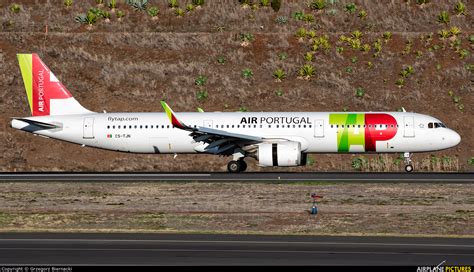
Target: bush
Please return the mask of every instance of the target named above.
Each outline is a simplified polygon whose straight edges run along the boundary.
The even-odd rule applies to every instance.
[[[243,112],[247,112],[248,111],[247,107],[243,106],[240,106],[238,111]]]
[[[109,4],[108,5],[109,8],[114,10],[117,6],[116,1],[117,0],[110,0]]]
[[[243,70],[242,70],[241,74],[243,78],[248,79],[252,77],[253,77],[253,73],[251,69],[247,68]]]
[[[283,90],[280,88],[276,90],[275,93],[276,96],[279,97],[283,96]]]
[[[117,18],[120,20],[125,16],[125,13],[120,10],[117,10],[115,13]]]
[[[21,10],[21,6],[17,4],[16,5],[15,3],[10,6],[10,11],[13,13],[19,13]]]
[[[314,22],[314,16],[311,14],[306,14],[305,13],[304,18],[303,20],[308,23],[310,23]]]
[[[185,13],[183,9],[179,8],[178,7],[175,11],[175,15],[179,17],[185,16],[184,15]]]
[[[217,58],[217,62],[222,65],[224,65],[226,61],[225,57],[223,56],[218,56]]]
[[[156,17],[158,15],[159,11],[158,7],[150,7],[147,12],[149,16],[154,17]]]
[[[310,8],[314,10],[323,10],[326,6],[326,0],[313,0],[310,4]]]
[[[349,3],[351,4],[347,4],[345,7],[345,11],[350,13],[354,13],[357,9],[357,7],[355,3]]]
[[[276,23],[281,24],[279,25],[286,24],[288,23],[288,17],[284,16],[278,16],[276,20]]]
[[[448,12],[444,11],[442,11],[438,16],[438,22],[446,24],[448,24],[450,21]]]
[[[68,8],[72,6],[73,2],[73,0],[64,0],[64,5]]]
[[[148,0],[126,0],[125,3],[130,6],[134,8],[135,10],[142,11],[146,10],[148,4]]]
[[[179,5],[177,1],[178,0],[169,0],[168,2],[168,6],[171,8],[177,8]]]
[[[286,60],[288,58],[288,54],[285,52],[281,52],[278,54],[278,58],[282,61]]]
[[[188,12],[192,12],[194,9],[194,5],[192,4],[188,4],[186,7],[186,11]]]
[[[305,28],[302,27],[298,29],[296,33],[296,35],[298,38],[302,38],[301,39],[306,37],[307,32]]]
[[[311,52],[307,52],[304,56],[305,61],[310,62],[312,62],[314,57],[313,58],[313,54]]]
[[[283,69],[278,69],[273,73],[273,77],[279,81],[283,80],[286,76],[286,75]]]
[[[472,166],[473,164],[474,166],[474,157],[470,157],[472,158],[468,159],[468,164]]]
[[[465,5],[460,1],[456,4],[454,9],[457,15],[466,15],[465,10]]]
[[[420,5],[428,4],[431,0],[417,0],[417,4]]]
[[[206,100],[208,97],[208,92],[204,90],[200,90],[202,91],[198,91],[196,96],[197,98],[197,100],[202,101]]]
[[[264,7],[267,7],[271,5],[271,4],[270,0],[260,0],[260,5]]]
[[[302,65],[304,66],[300,68],[299,73],[300,76],[306,78],[304,79],[309,79],[313,76],[315,75],[315,70],[313,66],[309,64]]]
[[[297,20],[303,20],[304,18],[304,12],[302,11],[297,11],[293,13],[292,12],[292,17]]]
[[[367,159],[361,156],[360,157],[356,157],[352,159],[351,166],[355,169],[361,171],[364,166],[366,165],[367,161]]]
[[[365,90],[361,87],[359,87],[357,88],[355,93],[356,97],[361,98],[364,96],[365,92]]]
[[[365,19],[367,16],[368,15],[366,11],[365,10],[361,10],[358,15],[359,18],[361,19]]]
[[[192,1],[193,5],[197,6],[201,6],[205,4],[205,0],[194,0]]]
[[[195,79],[195,84],[198,86],[204,86],[206,83],[208,78],[205,76],[201,75],[200,74],[196,80]]]
[[[272,0],[271,5],[272,9],[276,12],[278,12],[280,10],[281,6],[281,0]]]

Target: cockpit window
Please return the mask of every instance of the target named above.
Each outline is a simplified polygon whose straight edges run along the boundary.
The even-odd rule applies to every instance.
[[[446,125],[442,123],[438,122],[433,122],[435,123],[430,123],[428,124],[428,128],[446,128]]]
[[[428,128],[433,128],[433,123],[430,122],[428,125]]]
[[[440,123],[441,127],[446,128],[446,125],[442,123]]]
[[[440,123],[434,123],[435,127],[436,128],[437,128],[441,127]]]

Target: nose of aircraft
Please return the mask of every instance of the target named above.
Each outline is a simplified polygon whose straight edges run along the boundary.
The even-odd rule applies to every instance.
[[[450,132],[449,138],[452,145],[453,146],[455,146],[459,144],[461,140],[461,137],[460,136],[456,131],[452,130]]]

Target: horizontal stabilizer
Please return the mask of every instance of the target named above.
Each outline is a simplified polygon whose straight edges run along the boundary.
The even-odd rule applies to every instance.
[[[44,129],[50,129],[59,128],[60,126],[53,124],[43,122],[32,120],[31,120],[24,118],[12,118],[12,119],[25,122],[29,124],[29,125],[33,125]]]

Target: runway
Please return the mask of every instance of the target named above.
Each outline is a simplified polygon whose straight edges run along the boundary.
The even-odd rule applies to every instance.
[[[7,265],[163,265],[420,265],[435,266],[445,261],[443,265],[473,264],[474,256],[474,239],[368,237],[293,236],[217,235],[151,234],[66,234],[37,233],[10,234],[2,233],[0,237],[0,264]]]
[[[251,172],[232,174],[223,172],[205,173],[129,173],[121,172],[79,173],[46,172],[26,173],[0,173],[0,182],[5,182],[18,181],[25,182],[30,181],[93,182],[129,182],[152,181],[156,182],[163,181],[202,181],[209,182],[236,181],[263,182],[267,181],[274,182],[296,182],[319,181],[342,182],[407,182],[464,183],[474,183],[474,173],[470,172],[462,173],[367,173],[341,172]]]

